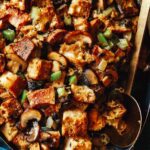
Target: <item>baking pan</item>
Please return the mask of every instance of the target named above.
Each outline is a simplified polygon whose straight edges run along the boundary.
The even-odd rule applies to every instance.
[[[141,7],[138,23],[137,32],[135,38],[135,48],[133,53],[132,56],[130,63],[129,72],[128,81],[126,87],[126,92],[127,94],[131,94],[132,89],[133,85],[136,72],[138,64],[140,52],[142,44],[143,39],[146,26],[148,15],[150,7],[150,1],[148,0],[143,0],[141,3]],[[8,144],[4,139],[3,141],[3,137],[0,137],[0,150],[1,150],[1,146],[5,147],[3,148],[9,150],[14,149]],[[121,150],[121,149],[114,147],[113,146],[114,150]],[[147,108],[146,113],[147,111],[146,115],[145,113],[146,117],[149,110],[149,108]],[[150,101],[146,101],[145,103],[147,104],[148,102],[148,107],[150,102]],[[131,148],[128,148],[125,150],[129,149]]]

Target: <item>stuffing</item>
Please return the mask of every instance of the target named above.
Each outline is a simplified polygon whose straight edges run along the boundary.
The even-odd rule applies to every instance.
[[[94,59],[93,55],[92,55],[81,47],[81,43],[79,42],[77,42],[77,43],[69,45],[65,44],[62,45],[60,49],[60,53],[65,56],[68,60],[68,61],[72,63],[78,68],[78,67],[80,68],[87,64],[92,63],[90,62],[94,61]]]
[[[4,54],[0,54],[0,73],[3,73],[5,69],[5,58]]]
[[[64,70],[61,74],[61,76],[59,80],[53,81],[52,86],[55,88],[63,87],[65,82],[66,74],[66,72]]]
[[[126,112],[126,108],[123,106],[124,105],[120,103],[113,100],[111,102],[110,100],[107,104],[109,109],[108,110],[104,115],[105,116],[107,120],[112,120],[117,118],[121,118]]]
[[[30,17],[29,14],[25,13],[22,12],[16,9],[10,8],[7,10],[7,12],[9,16],[8,20],[10,24],[17,28],[21,28],[20,27],[25,25],[30,21]]]
[[[119,118],[111,120],[107,120],[107,124],[110,126],[114,127],[120,135],[121,135],[126,132],[127,128],[128,127],[126,122]]]
[[[0,84],[11,93],[14,97],[18,97],[21,93],[24,88],[25,88],[26,84],[25,80],[21,78],[21,77],[17,75],[7,71],[8,72],[3,73],[0,77]]]
[[[7,122],[3,125],[0,127],[0,131],[1,131],[8,141],[12,141],[17,134],[18,133],[18,129],[16,127],[14,122],[10,121]]]
[[[28,149],[29,144],[30,144],[26,139],[25,135],[22,133],[18,133],[20,134],[17,134],[13,140],[13,144],[15,144],[19,149],[23,149],[24,150]]]
[[[47,30],[52,30],[61,28],[63,25],[63,24],[59,17],[56,13],[52,5],[51,6],[43,7],[45,8],[32,7],[31,14],[32,21],[34,26],[35,26],[38,31],[45,32]],[[34,14],[35,12],[33,11],[36,11],[36,15]]]
[[[86,86],[80,86],[72,84],[71,86],[71,90],[73,94],[74,99],[77,101],[87,103],[94,103],[96,98],[96,96],[93,90]]]
[[[47,77],[49,77],[52,66],[51,62],[46,60],[44,60],[37,58],[33,58],[35,59],[32,59],[29,63],[27,70],[28,77],[34,80],[45,80],[49,78]]]
[[[2,50],[5,46],[6,45],[5,40],[0,32],[0,50]],[[0,21],[0,30],[1,28],[1,19]],[[1,12],[0,11],[0,13],[1,13]]]
[[[92,0],[72,0],[72,2],[69,8],[68,13],[68,14],[72,15],[76,17],[83,17],[88,18],[90,13],[92,2]]]
[[[9,99],[3,102],[2,103],[0,107],[0,115],[4,117],[6,119],[14,118],[18,118],[21,114],[22,113],[22,109],[20,104],[16,99],[12,98],[10,99]]]
[[[26,38],[22,39],[22,40],[18,42],[13,45],[13,51],[24,60],[26,61],[28,59],[34,48],[34,44],[33,43],[30,39]]]
[[[103,128],[104,128],[106,124],[106,120],[104,116],[103,118],[103,116],[99,114],[98,110],[94,109],[93,108],[90,112],[89,110],[88,116],[89,124],[88,125],[88,129],[91,131],[99,131]]]
[[[90,26],[88,22],[85,18],[77,17],[79,18],[74,18],[73,22],[75,29],[75,30],[88,31]]]
[[[53,148],[57,148],[59,146],[60,140],[60,132],[58,131],[49,131],[45,132],[41,132],[39,137],[41,142],[50,141],[50,147]]]
[[[116,0],[117,4],[121,7],[121,9],[125,15],[129,16],[133,16],[138,14],[139,11],[136,5],[134,0],[127,0],[129,1],[123,0],[125,1],[120,0]]]
[[[25,10],[26,8],[26,0],[10,0],[10,5],[15,7],[21,10]]]
[[[53,45],[57,44],[62,42],[65,35],[67,31],[62,29],[57,29],[55,30],[49,34],[46,41],[50,44]]]
[[[62,124],[62,135],[65,136],[85,136],[87,133],[87,115],[86,113],[81,111],[82,110],[66,110],[68,111],[64,111],[63,115]]]
[[[85,138],[86,139],[82,138],[73,138],[71,137],[66,140],[66,144],[64,150],[92,150],[92,144],[90,140]]]
[[[53,106],[55,103],[55,92],[53,87],[50,87],[46,89],[42,89],[29,92],[27,96],[31,107],[36,107],[47,106],[52,104]]]
[[[41,150],[40,145],[37,141],[36,143],[30,144],[29,149],[30,150]]]

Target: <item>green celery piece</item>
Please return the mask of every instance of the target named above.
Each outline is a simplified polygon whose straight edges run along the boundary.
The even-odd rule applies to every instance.
[[[100,33],[97,35],[98,39],[98,40],[101,46],[104,47],[108,46],[108,42],[104,35],[102,34],[104,33]]]
[[[14,40],[15,36],[15,31],[10,29],[6,29],[8,30],[3,30],[2,34],[3,32],[3,37],[9,41],[13,42],[12,41]]]
[[[27,98],[27,92],[29,91],[25,90],[24,90],[21,97],[21,104],[25,104],[24,103]]]
[[[77,84],[77,76],[75,75],[74,75],[69,78],[69,82],[70,86],[72,84]]]
[[[60,79],[62,74],[62,72],[61,71],[57,71],[57,72],[52,73],[50,79],[52,80],[50,81],[55,81]]]

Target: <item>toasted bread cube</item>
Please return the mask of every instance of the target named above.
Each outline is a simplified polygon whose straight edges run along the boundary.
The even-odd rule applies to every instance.
[[[14,97],[18,97],[21,93],[24,88],[25,88],[26,84],[25,80],[24,80],[20,77],[15,74],[12,73],[8,71],[4,73],[0,76],[0,84],[11,93]]]
[[[59,146],[60,140],[60,132],[58,131],[49,131],[45,132],[40,132],[40,141],[43,142],[48,141],[52,141],[50,143],[50,147],[55,148],[57,148]]]
[[[42,150],[40,149],[40,145],[37,141],[36,143],[30,144],[29,149],[30,150]]]
[[[10,17],[8,18],[8,22],[13,26],[17,28],[21,28],[20,27],[25,25],[30,21],[30,17],[29,14],[25,13],[23,13],[17,9],[11,8],[10,7],[7,11]]]
[[[5,101],[1,104],[0,110],[0,114],[6,119],[8,119],[12,117],[14,118],[18,118],[21,114],[22,113],[22,109],[20,103],[14,98],[10,98],[12,99],[9,99]]]
[[[21,40],[22,41],[16,42],[13,46],[13,51],[17,53],[17,55],[21,57],[22,59],[26,61],[28,59],[34,48],[34,45],[32,41],[28,38],[25,38]]]
[[[14,122],[10,121],[8,122],[7,122],[3,125],[2,126],[0,129],[0,130],[6,138],[8,141],[12,141],[15,136],[17,135],[18,131],[18,129],[16,127]]]
[[[69,8],[69,9],[68,13],[76,17],[83,17],[88,18],[89,17],[92,3],[92,0],[72,0],[72,2]]]
[[[55,103],[55,92],[54,87],[48,87],[50,88],[37,90],[30,92],[29,92],[27,96],[31,107],[33,108],[35,107],[48,106],[52,104],[53,106]]]
[[[62,135],[65,136],[85,136],[87,133],[87,122],[88,124],[87,116],[86,112],[84,112],[80,110],[68,110],[63,113],[62,128]]]
[[[3,73],[5,68],[5,59],[4,54],[0,54],[0,73]]]
[[[89,139],[79,138],[68,138],[66,142],[65,149],[63,150],[92,150],[92,144],[90,140]]]
[[[19,149],[24,150],[28,149],[29,144],[30,144],[26,139],[25,135],[22,133],[18,133],[20,134],[17,134],[13,140],[13,144],[15,144],[18,148]]]
[[[29,64],[27,69],[28,77],[35,80],[44,80],[48,79],[52,66],[52,65],[50,61],[43,60],[36,58],[34,59],[32,59]]]
[[[92,110],[88,112],[88,122],[89,120],[88,129],[91,131],[98,131],[105,127],[106,123],[106,121],[105,117],[99,115],[99,113],[96,109],[92,109]]]
[[[82,86],[74,85],[72,83],[71,88],[71,90],[76,101],[87,103],[94,103],[96,98],[94,91],[86,86]]]

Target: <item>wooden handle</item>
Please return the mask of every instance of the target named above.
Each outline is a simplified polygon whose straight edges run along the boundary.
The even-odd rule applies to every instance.
[[[143,0],[142,2],[141,9],[139,17],[138,24],[137,32],[135,38],[135,52],[134,50],[130,65],[129,73],[130,73],[129,75],[126,91],[127,94],[130,94],[132,89],[133,84],[136,71],[138,63],[140,52],[141,47],[143,38],[144,37],[144,33],[146,26],[148,16],[150,7],[150,0]]]

